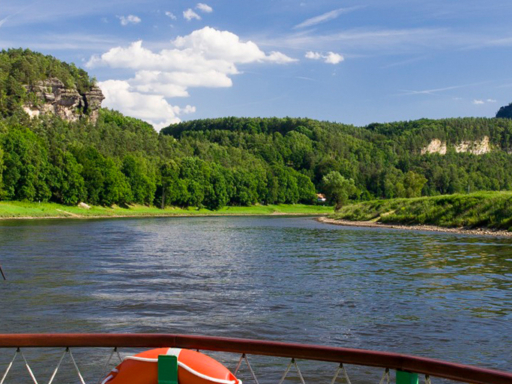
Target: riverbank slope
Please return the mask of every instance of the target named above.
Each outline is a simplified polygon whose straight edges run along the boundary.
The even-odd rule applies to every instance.
[[[479,192],[468,194],[457,194],[405,199],[374,200],[345,206],[339,211],[329,216],[329,220],[322,220],[333,224],[368,226],[381,226],[421,230],[431,230],[467,232],[494,234],[498,232],[512,234],[512,192]]]
[[[272,205],[258,205],[246,207],[225,207],[217,211],[211,211],[206,209],[186,208],[168,207],[162,210],[156,207],[151,207],[139,205],[132,205],[127,208],[123,208],[115,206],[111,207],[93,206],[89,208],[85,208],[77,206],[67,206],[54,203],[46,203],[16,202],[10,201],[8,202],[0,202],[0,219],[25,219],[58,218],[74,218],[78,219],[95,218],[124,217],[155,217],[178,216],[205,216],[228,215],[326,215],[332,212],[332,207],[298,204],[290,205],[286,204]]]

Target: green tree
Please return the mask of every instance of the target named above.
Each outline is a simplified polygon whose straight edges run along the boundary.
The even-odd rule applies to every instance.
[[[125,206],[133,201],[133,195],[128,180],[117,166],[113,159],[109,158],[105,158],[101,165],[104,177],[104,182],[101,195],[100,196],[102,205],[111,206],[114,204]]]
[[[405,174],[403,184],[405,189],[406,197],[410,198],[413,197],[420,197],[423,188],[427,181],[427,179],[422,175],[416,173],[412,171],[410,171]]]
[[[4,153],[4,158],[3,181],[5,197],[10,200],[47,201],[51,196],[51,192],[47,184],[47,180],[50,167],[47,152],[40,140],[34,133],[27,129],[22,127],[13,127],[2,137],[1,142]]]
[[[87,147],[85,148],[74,149],[74,154],[78,161],[82,167],[82,177],[83,177],[86,189],[86,202],[96,205],[100,205],[103,203],[102,198],[105,178],[102,166],[105,158],[93,147]]]
[[[182,184],[186,186],[187,195],[187,199],[181,199],[184,206],[202,207],[205,194],[205,189],[209,187],[209,176],[210,170],[206,162],[196,157],[187,157],[182,160],[180,166],[180,179],[183,179],[184,183]]]
[[[209,183],[205,191],[204,206],[211,210],[217,210],[223,207],[228,203],[229,199],[225,177],[221,167],[218,165],[213,165],[210,175]]]
[[[350,196],[356,193],[357,189],[355,186],[353,179],[345,179],[338,171],[333,171],[328,174],[322,179],[323,188],[329,201],[335,205],[335,212],[342,208],[341,207],[347,203]]]
[[[308,176],[301,174],[297,174],[297,182],[299,194],[299,202],[306,204],[313,204],[316,200],[316,192],[315,187],[311,180]]]
[[[3,151],[1,145],[0,148],[0,199],[2,198],[3,194],[3,172],[4,168],[3,164],[4,162],[3,155]]]
[[[163,163],[160,167],[160,182],[157,189],[156,195],[155,204],[163,209],[164,208],[172,203],[176,204],[181,196],[186,192],[186,188],[182,187],[182,181],[179,179],[180,169],[177,163],[172,160]]]
[[[149,205],[153,202],[156,190],[156,177],[154,172],[148,161],[144,158],[140,156],[128,155],[123,159],[122,172],[126,177],[131,189],[133,200],[134,203]]]
[[[81,174],[83,167],[78,163],[73,155],[69,152],[64,152],[58,148],[54,153],[51,160],[52,164],[48,183],[52,194],[52,200],[65,205],[74,205],[86,199],[86,192],[84,180]]]
[[[90,147],[79,149],[74,151],[77,159],[82,166],[82,173],[87,191],[87,202],[97,205],[111,206],[115,204],[123,206],[133,201],[133,197],[128,180],[118,167],[113,159],[102,155],[94,148]]]
[[[235,168],[232,173],[232,177],[231,181],[233,186],[233,194],[231,198],[231,203],[234,205],[248,206],[256,203],[259,199],[257,192],[257,185],[258,183],[254,175],[249,171],[242,168]]]

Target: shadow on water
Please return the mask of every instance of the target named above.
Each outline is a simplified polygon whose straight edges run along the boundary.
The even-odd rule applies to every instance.
[[[209,217],[205,218],[169,218],[102,220],[52,220],[0,222],[0,260],[10,278],[6,283],[0,281],[0,333],[41,332],[165,332],[253,338],[402,352],[506,370],[511,370],[512,320],[512,240],[450,234],[426,233],[382,229],[337,227],[318,223],[311,218],[283,217]],[[76,356],[95,378],[109,351],[77,350]],[[49,361],[58,361],[61,351],[54,351],[44,356],[35,350],[28,350],[42,377],[50,377]],[[261,370],[267,369],[273,379],[281,374],[288,362],[262,358],[253,363]],[[305,376],[324,378],[316,364],[305,364]],[[0,373],[12,356],[3,352],[0,358]],[[231,355],[226,361],[234,368],[237,358]],[[380,371],[370,370],[372,375],[380,376]],[[69,380],[63,370],[61,381]]]

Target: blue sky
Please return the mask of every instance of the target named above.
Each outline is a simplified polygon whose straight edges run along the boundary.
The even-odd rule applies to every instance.
[[[512,42],[512,1],[398,0],[337,1],[282,0],[234,1],[91,0],[84,2],[65,0],[5,0],[0,3],[0,46],[29,48],[81,66],[97,79],[106,96],[104,105],[150,122],[157,128],[182,120],[227,116],[284,116],[305,117],[362,125],[374,122],[465,116],[493,116],[499,107],[512,101]]]

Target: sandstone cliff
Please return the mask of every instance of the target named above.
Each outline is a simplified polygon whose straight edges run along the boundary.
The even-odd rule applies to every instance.
[[[31,117],[35,117],[45,114],[51,113],[69,121],[76,121],[87,117],[92,123],[96,123],[101,105],[101,103],[104,98],[102,92],[97,86],[93,86],[90,91],[80,94],[76,88],[66,88],[63,82],[56,78],[51,78],[43,81],[39,81],[35,84],[31,86],[25,86],[26,91],[33,94],[32,102],[24,104],[23,108]]]
[[[463,141],[459,143],[454,145],[455,152],[460,153],[470,153],[474,155],[482,155],[491,152],[492,148],[490,142],[489,136],[484,136],[481,140],[469,141]],[[437,153],[443,155],[447,154],[447,143],[443,142],[439,139],[432,139],[428,146],[424,147],[421,151],[422,155],[426,154],[430,154]]]

